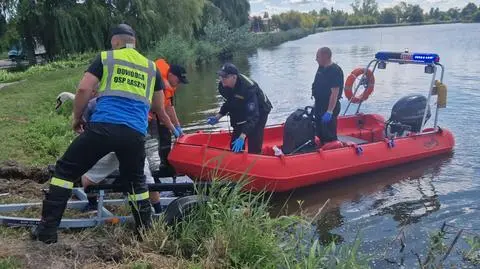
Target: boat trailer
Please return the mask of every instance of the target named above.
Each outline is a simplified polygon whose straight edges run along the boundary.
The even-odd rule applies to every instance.
[[[94,193],[98,195],[98,202],[96,217],[80,218],[62,218],[59,228],[85,228],[108,224],[114,224],[125,223],[133,220],[133,216],[118,216],[109,211],[105,206],[116,206],[128,203],[127,195],[122,199],[106,199],[106,193],[126,193],[125,189],[125,185],[112,183],[114,184],[103,184],[88,186],[85,191],[82,187],[74,188],[72,194],[77,200],[70,200],[67,204],[67,209],[83,210],[88,203],[87,197],[87,193]],[[173,192],[176,196],[165,197],[161,196],[160,200],[161,206],[167,208],[162,214],[153,214],[154,219],[163,215],[166,223],[170,225],[177,220],[181,220],[188,212],[190,208],[206,200],[207,197],[198,193],[206,194],[210,186],[209,182],[195,183],[190,181],[188,177],[184,177],[191,182],[178,182],[175,178],[173,183],[163,183],[147,184],[149,191],[168,192]],[[40,222],[40,218],[29,218],[13,216],[4,216],[2,213],[23,211],[29,208],[43,206],[40,201],[35,203],[26,203],[0,204],[0,225],[11,227],[30,227],[37,226]],[[155,179],[155,182],[159,182],[158,173],[152,173]]]

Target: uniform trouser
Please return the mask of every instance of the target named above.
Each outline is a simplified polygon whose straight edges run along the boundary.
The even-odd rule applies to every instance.
[[[264,135],[264,131],[268,117],[268,113],[265,113],[260,115],[259,120],[257,124],[251,132],[251,133],[247,135],[248,151],[248,153],[255,154],[261,154],[262,152],[263,140]],[[242,128],[234,128],[232,136],[230,143],[230,147],[233,148],[232,143],[239,137],[242,132]]]
[[[89,123],[86,127],[84,132],[77,137],[70,145],[62,157],[57,161],[53,178],[50,183],[49,191],[45,200],[42,215],[42,229],[40,229],[40,236],[44,229],[54,229],[55,234],[67,202],[71,195],[73,187],[73,183],[79,181],[80,177],[96,164],[100,159],[110,152],[115,152],[119,161],[119,169],[120,173],[119,182],[124,184],[129,195],[129,199],[133,215],[138,226],[142,226],[149,225],[148,213],[151,211],[148,192],[148,188],[145,182],[144,169],[144,163],[146,155],[144,146],[145,142],[144,136],[140,133],[124,125],[101,123]]]
[[[327,107],[315,107],[316,134],[320,139],[323,144],[337,140],[337,118],[339,114],[341,105],[338,100],[336,106],[333,111],[331,121],[326,124],[322,123],[322,119],[323,114],[327,111]]]
[[[172,136],[171,132],[166,126],[162,124],[158,124],[158,149],[159,155],[161,162],[161,164],[168,166],[169,166],[168,157],[169,154],[171,150],[172,141],[171,136]]]

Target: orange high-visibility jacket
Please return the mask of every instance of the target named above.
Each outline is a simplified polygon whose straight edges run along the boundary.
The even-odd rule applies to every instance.
[[[165,107],[174,105],[172,101],[174,97],[176,89],[175,87],[171,87],[169,83],[167,78],[170,67],[170,66],[165,60],[160,58],[155,61],[156,66],[160,73],[163,80],[165,86],[164,93],[164,105]],[[153,117],[152,112],[149,112],[149,122]]]

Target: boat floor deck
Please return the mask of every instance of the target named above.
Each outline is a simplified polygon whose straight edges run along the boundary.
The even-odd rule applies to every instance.
[[[342,135],[338,135],[337,137],[339,141],[346,143],[347,142],[351,142],[359,145],[364,144],[370,143],[366,140],[360,139],[355,137]]]

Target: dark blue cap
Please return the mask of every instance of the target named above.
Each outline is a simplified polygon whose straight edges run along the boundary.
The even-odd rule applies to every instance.
[[[135,32],[132,27],[126,24],[120,24],[116,26],[111,30],[111,36],[118,35],[128,35],[134,37],[135,37]]]
[[[222,67],[218,72],[217,70],[217,75],[224,77],[228,75],[238,75],[239,73],[239,72],[236,66],[231,63],[227,63],[222,66]]]

